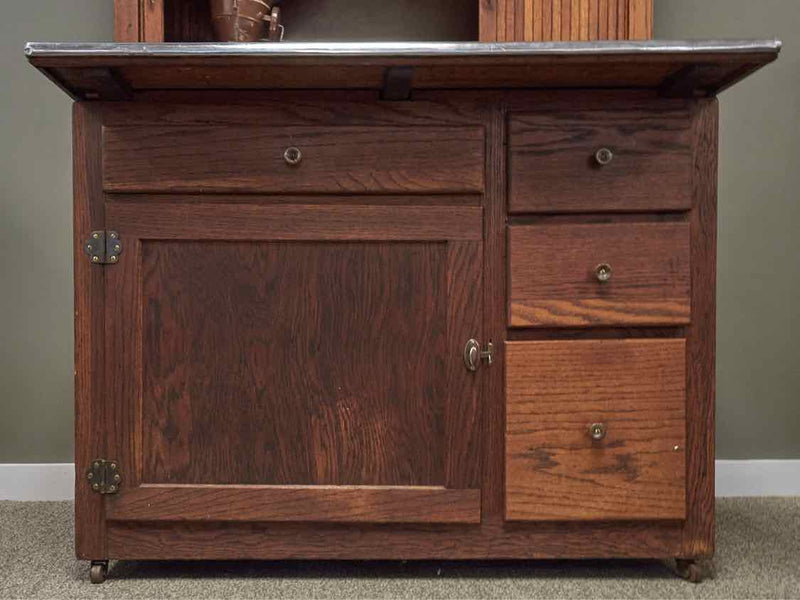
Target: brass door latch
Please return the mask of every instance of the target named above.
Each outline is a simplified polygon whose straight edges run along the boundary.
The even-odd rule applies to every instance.
[[[466,342],[464,353],[464,360],[467,370],[475,372],[484,360],[490,367],[493,363],[494,348],[492,342],[488,342],[485,349],[481,349],[480,343],[476,339],[471,339]]]

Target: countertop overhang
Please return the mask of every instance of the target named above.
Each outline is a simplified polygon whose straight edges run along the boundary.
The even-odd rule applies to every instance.
[[[116,100],[132,98],[138,93],[154,90],[232,90],[377,89],[388,99],[404,99],[415,89],[532,89],[559,88],[652,89],[665,96],[713,96],[777,58],[782,44],[774,40],[699,41],[612,41],[608,42],[494,43],[465,42],[445,43],[62,43],[27,43],[24,50],[29,61],[76,100]]]

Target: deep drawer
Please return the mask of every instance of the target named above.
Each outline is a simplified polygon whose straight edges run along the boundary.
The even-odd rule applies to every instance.
[[[509,227],[510,286],[508,316],[509,327],[564,327],[681,325],[690,322],[690,259],[689,224],[684,222],[657,223],[577,224],[513,225]]]
[[[684,105],[669,103],[661,109],[622,108],[614,110],[568,110],[511,115],[509,125],[510,213],[672,210],[685,210],[691,208],[691,142],[690,115]]]
[[[506,344],[506,484],[505,517],[512,521],[683,519],[686,513],[685,480],[685,343],[683,339],[660,340],[614,340],[510,342]]]
[[[324,127],[311,126],[291,127],[243,126],[239,125],[183,126],[142,125],[105,127],[103,134],[103,188],[110,192],[241,193],[329,194],[346,193],[481,193],[484,187],[484,134],[482,127],[372,127],[358,126]]]

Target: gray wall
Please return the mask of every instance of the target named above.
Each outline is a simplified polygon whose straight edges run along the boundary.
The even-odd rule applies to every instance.
[[[793,232],[800,222],[797,192],[800,187],[800,35],[800,2],[795,0],[656,0],[656,35],[661,38],[712,37],[781,37],[787,45],[779,62],[722,96],[722,141],[720,173],[718,392],[718,458],[800,458],[800,436],[795,429],[800,417],[800,237]],[[21,51],[25,40],[110,40],[113,32],[112,2],[108,0],[68,0],[57,4],[46,0],[5,3],[6,13],[0,23],[0,72],[4,83],[0,101],[0,359],[0,462],[69,462],[72,457],[72,371],[71,154],[68,99],[26,63]],[[384,19],[380,36],[385,39],[420,38],[412,22],[397,19],[395,32]],[[304,38],[322,27],[312,23],[294,32]],[[462,33],[475,24],[468,18],[457,26]],[[354,39],[364,27],[359,22],[352,31]],[[405,0],[413,10],[414,0]]]

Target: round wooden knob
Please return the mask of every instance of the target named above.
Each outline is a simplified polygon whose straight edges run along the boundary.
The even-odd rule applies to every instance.
[[[301,162],[302,158],[302,153],[300,149],[296,147],[290,147],[285,150],[284,155],[284,159],[288,165],[292,166],[296,166]]]

